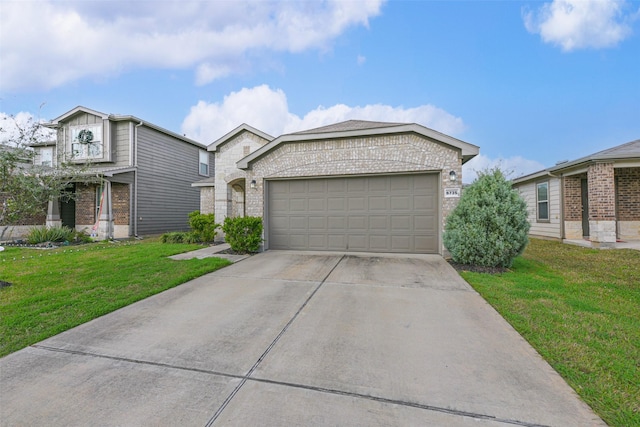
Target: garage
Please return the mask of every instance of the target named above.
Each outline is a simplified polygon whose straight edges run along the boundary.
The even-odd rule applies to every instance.
[[[392,175],[271,180],[267,181],[267,241],[270,249],[359,251],[368,252],[423,253],[439,253],[439,173],[421,173],[417,174],[396,174]]]

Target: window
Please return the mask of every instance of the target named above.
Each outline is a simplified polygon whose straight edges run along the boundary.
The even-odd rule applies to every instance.
[[[71,128],[71,151],[75,159],[86,159],[101,158],[103,153],[102,136],[102,125],[84,125],[82,126],[76,126]]]
[[[45,166],[52,167],[53,165],[53,148],[42,148],[40,151],[40,165]]]
[[[199,173],[200,175],[209,176],[209,157],[208,152],[204,150],[200,150],[199,153]]]
[[[542,221],[549,221],[549,182],[537,183],[537,220]]]

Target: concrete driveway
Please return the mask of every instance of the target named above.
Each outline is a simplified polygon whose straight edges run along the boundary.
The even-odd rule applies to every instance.
[[[547,363],[439,256],[417,255],[369,255],[268,251],[125,308],[0,359],[0,424],[4,426],[24,425],[215,426],[283,426],[294,425],[405,426],[575,426],[604,425]]]

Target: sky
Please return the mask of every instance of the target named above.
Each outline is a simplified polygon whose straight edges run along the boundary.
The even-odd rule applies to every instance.
[[[56,0],[0,0],[0,116],[52,120],[79,105],[105,113],[131,115],[208,145],[243,122],[274,136],[352,119],[417,123],[479,146],[481,154],[464,166],[463,182],[472,182],[478,170],[498,166],[516,177],[640,138],[640,0],[469,1],[371,0],[242,1]]]

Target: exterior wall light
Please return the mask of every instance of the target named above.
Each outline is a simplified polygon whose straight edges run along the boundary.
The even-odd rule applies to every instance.
[[[449,174],[449,179],[451,182],[455,182],[457,180],[457,176],[455,171],[451,170]]]
[[[250,184],[250,188],[252,189],[256,189],[257,185],[256,180],[254,179],[252,180],[251,180]]]

